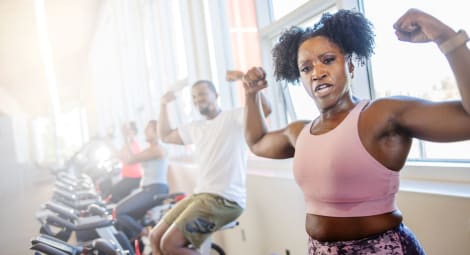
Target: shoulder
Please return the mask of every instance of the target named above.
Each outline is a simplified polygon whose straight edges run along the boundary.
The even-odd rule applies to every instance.
[[[389,96],[387,97],[383,97],[372,100],[370,102],[368,105],[381,106],[396,106],[405,105],[409,103],[421,102],[423,99],[415,97],[409,96]]]
[[[286,128],[282,131],[284,136],[287,138],[291,146],[295,148],[297,139],[302,131],[303,130],[308,126],[311,121],[303,120],[299,120],[289,124]]]
[[[361,112],[359,121],[361,129],[366,130],[370,133],[382,134],[385,132],[396,131],[398,127],[403,122],[403,118],[409,118],[405,116],[420,104],[424,103],[423,99],[405,96],[394,96],[392,97],[386,97],[373,100],[368,103]]]
[[[147,153],[148,153],[155,158],[160,158],[166,155],[166,149],[162,147],[164,146],[158,145],[154,146],[151,146],[146,149]]]
[[[186,123],[182,125],[177,129],[181,129],[186,131],[204,124],[207,120],[205,119],[197,119],[190,122]]]
[[[302,129],[308,124],[312,122],[311,120],[298,120],[293,122],[289,124],[288,124],[287,128],[290,129]]]
[[[386,97],[375,99],[371,101],[364,107],[363,111],[367,114],[371,114],[376,115],[374,114],[387,115],[396,115],[410,107],[423,102],[423,100],[418,98],[407,96],[392,96],[390,97]]]
[[[287,126],[285,131],[286,135],[291,136],[297,137],[300,133],[311,121],[307,120],[299,120],[291,123]]]

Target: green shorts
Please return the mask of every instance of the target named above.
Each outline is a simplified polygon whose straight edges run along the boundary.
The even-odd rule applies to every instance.
[[[177,203],[175,207],[174,207],[163,216],[163,221],[169,225],[174,224],[183,233],[186,238],[195,248],[199,248],[202,244],[211,234],[227,224],[233,221],[239,217],[244,210],[235,202],[226,199],[218,195],[206,193],[201,193],[192,195]]]

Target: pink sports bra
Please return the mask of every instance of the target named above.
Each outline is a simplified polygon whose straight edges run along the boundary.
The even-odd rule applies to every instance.
[[[121,176],[125,178],[141,178],[143,174],[143,171],[140,163],[126,164],[124,162],[121,171]],[[141,150],[137,142],[136,141],[132,141],[130,145],[132,153],[135,154],[139,153]]]
[[[325,134],[315,135],[310,134],[310,125],[306,125],[297,138],[293,167],[295,179],[303,192],[308,214],[337,217],[356,217],[376,215],[390,212],[396,209],[395,198],[399,185],[399,173],[388,169],[369,154],[361,143],[358,132],[358,122],[359,116],[367,101],[360,101],[337,127]]]

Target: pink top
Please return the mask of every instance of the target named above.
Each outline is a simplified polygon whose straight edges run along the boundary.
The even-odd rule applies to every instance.
[[[123,165],[121,171],[121,176],[124,178],[141,178],[143,173],[142,168],[140,163],[128,164],[123,163]],[[135,140],[131,142],[130,147],[131,150],[133,154],[138,154],[141,150],[137,142]]]
[[[356,217],[376,215],[390,212],[396,209],[395,198],[399,185],[399,173],[385,167],[369,154],[361,143],[358,133],[358,122],[359,116],[367,101],[362,101],[355,106],[344,120],[334,129],[324,134],[318,135],[309,134],[311,125],[306,125],[298,136],[294,158],[294,176],[304,195],[308,214],[337,217]]]

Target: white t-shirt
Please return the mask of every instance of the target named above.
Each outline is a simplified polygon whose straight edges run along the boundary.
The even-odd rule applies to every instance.
[[[246,187],[245,187],[247,163],[247,155],[248,149],[244,137],[244,108],[239,108],[231,110],[223,111],[215,118],[211,120],[198,120],[178,128],[179,134],[185,144],[195,144],[195,159],[198,165],[199,173],[197,182],[194,193],[213,193],[235,202],[244,208],[246,203]]]

